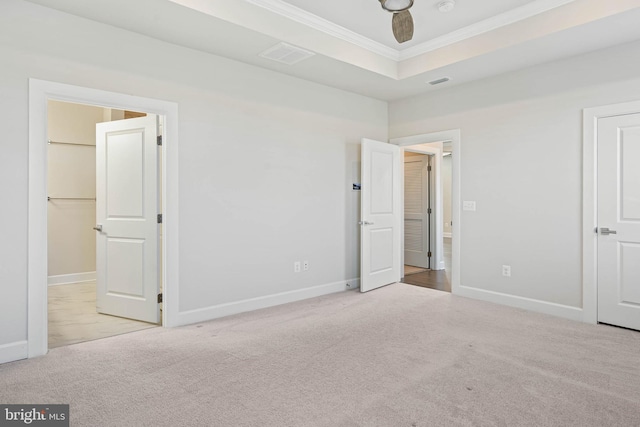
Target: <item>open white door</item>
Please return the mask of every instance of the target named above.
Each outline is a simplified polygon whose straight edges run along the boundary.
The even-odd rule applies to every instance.
[[[598,261],[597,277],[598,289],[598,321],[604,323],[640,330],[640,167],[640,113],[601,118],[598,120],[597,141],[598,147],[597,168],[598,226],[598,239],[597,243]]]
[[[401,166],[400,147],[390,144],[371,140],[362,139],[361,192],[361,293],[401,280],[400,254],[401,236],[400,237],[402,216],[401,207]]]
[[[159,227],[157,218],[158,212],[158,151],[157,140],[158,118],[154,114],[139,118],[96,124],[96,165],[97,269],[97,312],[154,323],[160,322],[160,309],[157,296],[159,291],[158,268],[158,241]]]

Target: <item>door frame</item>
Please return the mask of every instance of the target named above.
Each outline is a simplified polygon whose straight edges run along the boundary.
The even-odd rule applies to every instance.
[[[403,151],[410,146],[417,145],[440,142],[451,141],[452,145],[452,189],[451,193],[452,203],[452,219],[453,223],[452,232],[452,260],[451,283],[451,293],[456,294],[460,292],[461,288],[460,274],[461,268],[461,214],[460,210],[461,206],[460,198],[461,156],[461,133],[460,129],[452,129],[443,131],[404,137],[390,139],[390,143],[400,146]],[[440,149],[440,156],[436,158],[437,167],[434,175],[438,177],[438,186],[441,182],[440,173],[441,175],[442,152]],[[443,235],[442,215],[439,219],[440,224],[436,223],[436,238],[442,241]],[[402,262],[404,262],[404,223],[402,223],[401,233],[402,239],[401,252]],[[402,217],[404,218],[404,202],[401,206]],[[438,238],[438,228],[440,233]],[[401,194],[403,197],[403,190]]]
[[[598,285],[597,281],[598,263],[597,245],[598,239],[597,229],[598,225],[597,210],[598,206],[597,183],[597,157],[598,143],[597,139],[598,119],[640,113],[640,101],[631,102],[587,108],[583,109],[583,206],[582,210],[583,222],[582,274],[583,278],[583,322],[595,324],[598,322]]]
[[[48,255],[47,218],[47,115],[48,108],[47,101],[52,100],[134,111],[143,111],[164,117],[162,153],[162,212],[163,216],[162,267],[160,274],[163,286],[163,327],[172,327],[178,324],[178,218],[178,104],[172,102],[35,79],[29,79],[29,116],[28,231],[28,307],[27,330],[28,358],[46,354],[48,350],[48,316],[47,297],[48,293],[47,272]]]

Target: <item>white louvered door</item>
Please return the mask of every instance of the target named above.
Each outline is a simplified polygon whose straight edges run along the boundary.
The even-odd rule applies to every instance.
[[[428,250],[429,246],[428,183],[428,155],[411,155],[404,158],[404,264],[424,268],[429,268]]]

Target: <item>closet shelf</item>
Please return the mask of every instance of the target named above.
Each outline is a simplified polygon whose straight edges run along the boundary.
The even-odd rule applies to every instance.
[[[47,197],[48,201],[55,200],[89,200],[96,201],[96,198],[85,198],[67,197],[51,197],[49,196]]]
[[[48,144],[52,144],[69,145],[80,146],[93,147],[95,148],[96,146],[92,144],[79,143],[69,142],[57,141],[47,140]]]

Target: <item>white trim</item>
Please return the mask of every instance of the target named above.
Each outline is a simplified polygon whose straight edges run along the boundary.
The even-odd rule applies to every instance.
[[[403,61],[477,36],[526,19],[564,5],[571,3],[576,0],[537,0],[503,13],[465,27],[406,49],[399,52],[399,61]]]
[[[400,62],[479,35],[529,18],[575,1],[576,0],[537,0],[444,35],[403,50],[393,48],[352,31],[300,8],[280,0],[244,0],[250,3],[337,38],[348,42],[389,59]],[[371,7],[376,7],[375,2]]]
[[[28,357],[28,345],[27,341],[19,341],[11,343],[8,344],[0,345],[0,364],[1,364],[18,360],[25,359]]]
[[[318,30],[333,37],[346,41],[374,53],[395,61],[399,61],[400,57],[400,52],[396,49],[387,46],[382,43],[373,40],[302,9],[280,0],[244,0],[250,3],[268,10],[314,29]]]
[[[554,316],[576,321],[583,321],[583,310],[580,308],[533,299],[481,289],[465,286],[459,286],[457,295],[484,301],[522,309]]]
[[[49,99],[113,108],[147,112],[164,116],[162,168],[163,172],[162,199],[163,227],[162,251],[163,261],[163,326],[170,327],[176,325],[179,305],[178,223],[178,105],[173,102],[165,101],[34,79],[29,79],[29,172],[28,245],[28,324],[27,332],[28,356],[33,357],[46,354],[48,345],[47,310],[47,210],[46,202],[47,178],[47,103]]]
[[[406,146],[447,141],[451,141],[452,155],[452,219],[453,223],[452,234],[452,260],[451,283],[451,290],[453,294],[457,294],[460,286],[461,256],[461,214],[460,210],[461,206],[460,200],[461,152],[461,133],[460,129],[455,129],[425,134],[391,139],[390,143],[406,147]]]
[[[212,306],[181,312],[180,311],[177,325],[184,325],[202,322],[231,315],[270,307],[339,292],[353,290],[359,288],[360,279],[351,279],[312,287],[238,301]]]
[[[91,272],[77,273],[69,274],[48,276],[48,285],[51,286],[68,284],[92,281],[96,281],[96,272],[95,271]]]
[[[583,246],[582,250],[583,280],[583,321],[589,323],[597,323],[598,316],[597,309],[597,235],[595,231],[598,225],[597,220],[597,130],[598,119],[602,118],[636,113],[640,112],[640,101],[631,102],[583,109]]]

